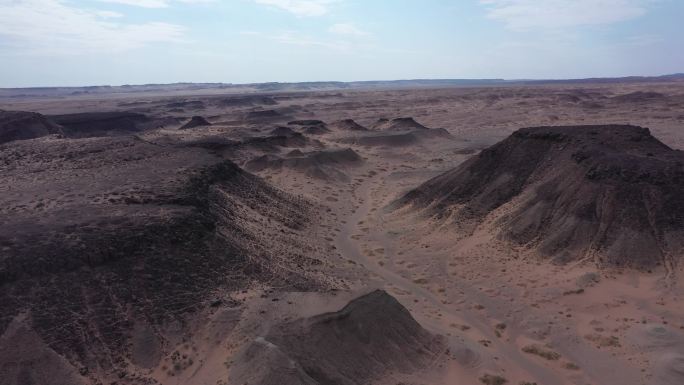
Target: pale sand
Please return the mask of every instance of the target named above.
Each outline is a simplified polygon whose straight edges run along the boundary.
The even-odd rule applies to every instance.
[[[365,161],[359,166],[338,168],[350,181],[316,179],[292,169],[266,170],[257,174],[282,190],[301,195],[330,209],[321,213],[321,224],[308,242],[322,250],[320,271],[339,291],[331,293],[286,293],[259,283],[244,293],[230,293],[244,304],[234,309],[210,309],[194,316],[194,333],[174,338],[169,330],[165,354],[156,368],[138,370],[164,384],[227,384],[232,358],[243,346],[264,334],[273,323],[340,309],[348,301],[375,288],[383,288],[398,299],[427,330],[449,338],[449,354],[424,373],[409,378],[389,377],[385,383],[476,384],[487,374],[501,376],[511,384],[675,384],[684,381],[680,362],[684,349],[684,306],[681,279],[664,280],[664,272],[598,271],[590,263],[558,267],[495,239],[493,226],[496,212],[470,236],[464,236],[455,223],[435,222],[413,211],[389,211],[388,205],[406,191],[466,160],[471,154],[503,138],[517,128],[544,124],[627,123],[650,127],[655,136],[674,148],[684,148],[684,87],[675,85],[640,85],[608,86],[581,86],[608,97],[645,88],[678,96],[677,103],[659,108],[605,103],[607,107],[595,109],[556,99],[559,94],[571,93],[576,87],[493,88],[352,93],[323,98],[312,94],[284,102],[278,107],[305,106],[296,116],[331,121],[351,118],[368,127],[378,118],[412,116],[427,127],[444,127],[454,136],[453,140],[429,140],[406,147],[364,147],[339,141],[355,134],[336,132],[314,137],[330,148],[353,148]],[[168,137],[199,138],[212,134],[237,139],[248,129],[219,122],[232,120],[238,112],[211,109],[200,114],[212,117],[212,126],[178,132],[173,126],[141,136],[150,141]],[[2,108],[55,112],[73,108],[69,103],[46,101],[29,105],[18,101]],[[259,153],[250,150],[230,155],[238,162],[245,162]],[[94,102],[95,109],[102,109],[112,102]],[[173,364],[178,363],[183,368],[170,375]],[[266,124],[261,130],[265,133],[274,127]],[[171,358],[176,350],[181,358]],[[315,145],[302,148],[311,152]]]

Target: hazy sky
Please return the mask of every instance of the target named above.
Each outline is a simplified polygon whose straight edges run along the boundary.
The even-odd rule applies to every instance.
[[[427,78],[569,78],[599,76],[649,75],[684,72],[684,0],[0,0],[0,87],[195,82],[226,82],[239,83],[272,81],[365,80]]]

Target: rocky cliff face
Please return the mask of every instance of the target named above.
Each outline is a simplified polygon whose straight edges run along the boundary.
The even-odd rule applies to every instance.
[[[346,385],[370,383],[391,373],[410,373],[423,369],[441,358],[446,346],[442,338],[431,334],[421,327],[398,301],[383,291],[378,290],[356,299],[339,311],[276,325],[265,337],[260,337],[245,349],[237,359],[232,372],[231,383],[267,385],[284,384],[333,384]]]
[[[542,254],[561,262],[593,257],[600,264],[643,267],[674,263],[684,252],[684,156],[680,151],[673,150],[650,135],[648,129],[631,126],[581,126],[577,127],[542,127],[521,129],[505,140],[483,151],[455,169],[433,179],[405,195],[399,203],[427,210],[435,216],[460,223],[471,229],[492,213],[500,209],[497,224],[500,235],[515,243],[534,247]]]
[[[16,111],[6,111],[0,110],[0,144],[16,140],[23,140],[36,138],[54,134],[63,134],[62,127],[40,114],[32,112]]]
[[[0,147],[0,157],[9,161],[2,165],[0,243],[3,252],[0,261],[0,346],[30,339],[37,350],[26,354],[18,367],[32,367],[31,372],[17,371],[10,358],[0,363],[0,375],[9,383],[41,383],[40,376],[50,372],[71,373],[87,381],[128,374],[140,360],[133,360],[132,334],[141,326],[158,356],[166,349],[165,331],[171,323],[180,333],[191,314],[209,306],[219,293],[234,291],[255,280],[306,291],[320,284],[308,271],[319,261],[312,257],[316,251],[303,241],[313,208],[308,202],[277,190],[251,174],[199,147],[163,147],[132,138],[119,137],[70,140],[46,139],[16,142]],[[46,357],[44,362],[29,357]]]

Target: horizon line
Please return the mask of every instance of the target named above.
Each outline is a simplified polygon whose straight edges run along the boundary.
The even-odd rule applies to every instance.
[[[450,78],[420,78],[361,80],[353,80],[349,81],[333,80],[289,81],[272,81],[239,83],[223,82],[201,82],[181,81],[165,83],[111,84],[77,85],[35,86],[5,87],[0,87],[0,90],[62,89],[105,88],[116,88],[162,86],[186,85],[242,87],[271,85],[342,84],[395,83],[406,82],[463,82],[511,83],[538,82],[566,82],[608,80],[629,80],[684,79],[684,72],[677,72],[668,74],[654,75],[599,76],[571,78]]]

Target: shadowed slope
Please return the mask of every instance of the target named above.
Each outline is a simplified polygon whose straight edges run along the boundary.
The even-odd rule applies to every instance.
[[[458,223],[475,226],[489,214],[505,204],[508,208],[498,219],[500,235],[516,243],[533,246],[543,254],[563,262],[594,256],[599,263],[647,267],[669,262],[681,256],[684,242],[684,154],[668,147],[650,135],[648,129],[631,126],[580,126],[576,127],[542,127],[521,129],[505,140],[483,151],[457,168],[431,180],[404,196],[400,202],[428,209],[438,217],[450,217]]]
[[[368,131],[367,127],[362,126],[352,119],[344,119],[339,121],[334,122],[330,125],[333,129],[343,131]]]
[[[219,158],[202,148],[164,147],[128,137],[20,142],[0,146],[0,156],[12,161],[0,167],[3,185],[13,189],[3,189],[0,212],[0,244],[3,250],[0,262],[0,341],[41,340],[34,347],[64,359],[50,359],[42,363],[25,360],[34,375],[24,378],[28,368],[14,368],[11,357],[0,356],[0,376],[9,384],[42,383],[36,375],[54,370],[70,373],[80,369],[89,382],[131,371],[141,362],[146,368],[156,365],[155,359],[127,361],[132,348],[129,337],[137,324],[143,323],[149,341],[164,341],[164,325],[174,321],[182,331],[187,317],[209,305],[218,291],[239,289],[254,279],[303,290],[319,287],[308,275],[307,268],[318,263],[311,248],[297,234],[306,228],[314,208],[307,202],[276,189],[232,163]],[[151,358],[166,354],[167,345],[152,343]]]
[[[130,112],[89,112],[87,113],[79,113],[60,115],[52,115],[49,118],[62,126],[65,135],[74,138],[79,138],[103,136],[107,136],[128,135],[146,130],[150,128],[156,128],[155,121],[149,117],[140,113]]]
[[[378,130],[387,131],[396,131],[419,130],[425,130],[428,128],[421,124],[416,121],[411,117],[404,117],[400,118],[395,118],[390,120],[386,119],[380,119],[374,124],[373,128]]]
[[[272,328],[266,337],[257,339],[238,359],[231,383],[240,384],[333,384],[346,385],[370,383],[392,372],[410,373],[423,369],[439,358],[444,346],[442,339],[431,334],[421,327],[398,301],[383,291],[378,290],[352,301],[340,311],[312,317],[278,325]],[[273,373],[284,373],[283,363],[292,377],[276,377]]]
[[[307,153],[290,153],[285,159],[275,155],[265,155],[257,157],[249,161],[245,165],[245,169],[252,172],[258,172],[268,169],[272,169],[276,170],[286,168],[302,172],[306,175],[314,178],[326,180],[348,180],[349,178],[342,170],[346,168],[359,166],[363,163],[363,159],[353,150],[348,148],[341,150],[318,151]]]
[[[211,126],[211,123],[207,121],[204,117],[200,116],[193,116],[190,121],[189,121],[180,128],[183,129],[189,129],[197,127],[210,126]]]
[[[0,144],[16,140],[32,139],[53,134],[62,134],[62,130],[60,126],[49,120],[44,116],[40,114],[32,112],[14,111],[6,111],[0,110]]]

